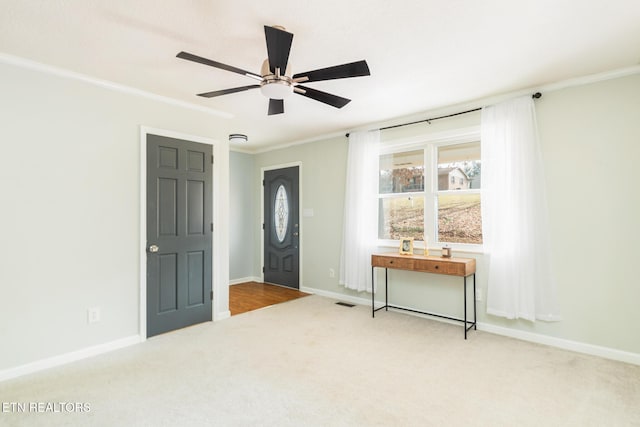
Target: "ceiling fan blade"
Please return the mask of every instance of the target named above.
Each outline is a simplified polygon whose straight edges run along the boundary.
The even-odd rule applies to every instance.
[[[342,108],[352,100],[345,98],[341,97],[311,88],[298,85],[295,89],[301,89],[305,91],[304,93],[297,91],[293,92],[312,99],[313,99],[332,106],[338,108]]]
[[[268,115],[273,115],[280,114],[284,113],[284,100],[282,99],[269,99],[269,104]]]
[[[310,82],[346,78],[364,76],[370,75],[369,68],[365,60],[355,62],[306,72],[296,74],[292,77],[295,79],[307,77],[309,79],[304,82]]]
[[[235,67],[215,61],[192,54],[187,52],[182,51],[175,55],[179,58],[199,63],[235,73],[262,80],[262,78],[260,75]]]
[[[268,57],[270,71],[275,74],[275,69],[279,67],[281,76],[285,74],[289,55],[293,37],[293,34],[277,28],[268,26],[264,26]]]
[[[222,90],[214,91],[198,94],[198,96],[209,98],[215,97],[228,94],[235,93],[252,89],[256,88],[260,88],[260,85],[248,85],[250,86],[245,86],[227,89]]]

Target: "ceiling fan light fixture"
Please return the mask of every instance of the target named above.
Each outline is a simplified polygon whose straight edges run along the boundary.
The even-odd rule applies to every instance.
[[[229,142],[234,143],[245,143],[249,140],[248,139],[247,135],[241,134],[230,134],[229,137]]]
[[[266,97],[270,99],[285,99],[293,93],[293,85],[291,81],[287,78],[283,76],[279,78],[275,78],[271,79],[270,76],[266,76],[263,81],[260,89],[262,94]]]

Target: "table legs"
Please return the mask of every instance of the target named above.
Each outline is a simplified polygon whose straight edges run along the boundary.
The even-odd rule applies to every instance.
[[[386,312],[389,308],[393,308],[423,314],[431,316],[443,318],[464,323],[464,338],[467,339],[467,333],[472,327],[477,330],[476,292],[476,276],[473,272],[473,323],[469,326],[467,326],[469,322],[467,312],[467,276],[463,276],[463,295],[464,319],[455,318],[438,314],[415,310],[404,307],[393,306],[388,304],[388,269],[385,267],[385,305],[376,309],[375,306],[375,267],[372,266],[372,317],[375,318],[375,312],[384,308]]]
[[[464,278],[464,321],[465,335],[465,339],[467,339],[467,332],[471,327],[470,325],[467,329],[467,275]],[[476,276],[474,272],[473,275],[473,322],[472,327],[473,325],[474,330],[477,330],[476,295]]]
[[[372,296],[372,317],[375,318],[375,298],[374,300],[375,294],[375,288],[374,273],[374,269],[373,265],[371,269],[372,279],[372,292],[371,290]]]

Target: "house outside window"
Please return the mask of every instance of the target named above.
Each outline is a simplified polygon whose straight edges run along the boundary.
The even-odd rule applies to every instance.
[[[438,185],[439,189],[458,190],[464,189],[468,189],[470,184],[470,179],[465,172],[463,168],[455,166],[453,167],[438,167]],[[447,178],[451,178],[449,180],[450,183],[447,187]]]
[[[378,238],[380,245],[396,246],[402,238],[413,237],[415,241],[422,242],[426,236],[429,246],[436,247],[448,244],[458,249],[480,250],[482,242],[481,205],[481,164],[479,134],[475,134],[471,137],[467,135],[459,141],[448,137],[446,141],[429,141],[415,144],[406,148],[395,151],[393,146],[387,146],[380,157],[379,180]]]

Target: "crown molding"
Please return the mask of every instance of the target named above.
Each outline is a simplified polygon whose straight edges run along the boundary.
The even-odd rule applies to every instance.
[[[226,119],[231,119],[235,117],[233,114],[221,111],[149,92],[106,80],[98,79],[90,76],[65,69],[48,65],[31,60],[3,53],[0,53],[0,63],[11,65],[35,71],[70,79],[84,82],[110,90],[141,97],[155,101],[201,112]]]

